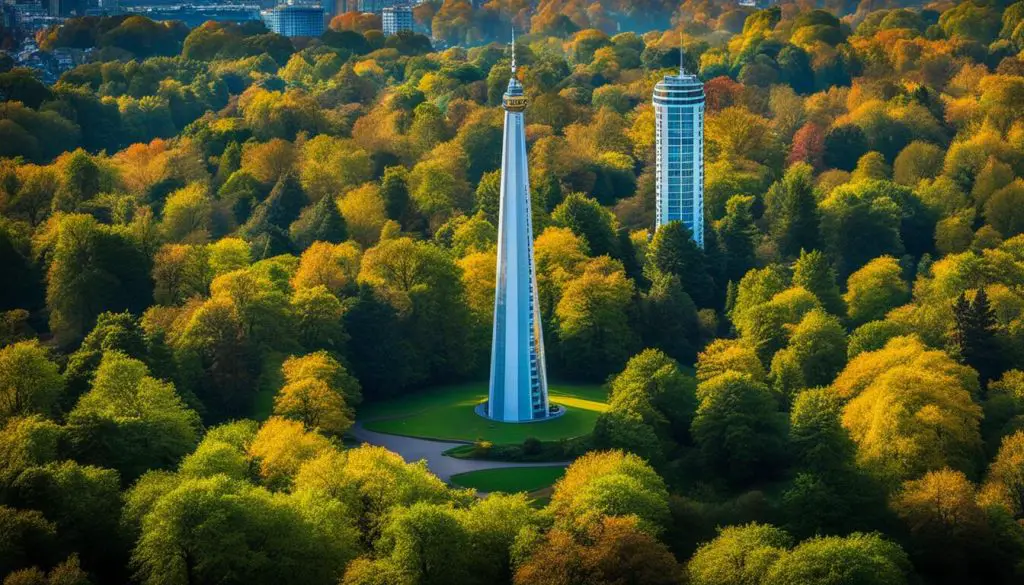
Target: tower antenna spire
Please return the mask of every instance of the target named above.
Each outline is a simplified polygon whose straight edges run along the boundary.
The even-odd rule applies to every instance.
[[[511,46],[512,50],[511,71],[513,75],[516,73],[517,67],[516,63],[515,42],[515,31],[513,26],[512,31],[512,39]]]
[[[684,63],[683,40],[683,32],[680,28],[679,37],[680,41],[679,46],[680,58],[679,56],[680,62],[680,76],[685,75]]]

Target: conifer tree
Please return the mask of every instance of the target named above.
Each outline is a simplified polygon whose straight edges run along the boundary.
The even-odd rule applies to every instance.
[[[984,384],[1000,375],[1000,353],[996,338],[996,322],[994,313],[990,305],[984,288],[979,288],[973,302],[967,300],[966,295],[962,292],[953,305],[954,323],[953,342],[962,362],[972,367],[978,372],[980,379]]]

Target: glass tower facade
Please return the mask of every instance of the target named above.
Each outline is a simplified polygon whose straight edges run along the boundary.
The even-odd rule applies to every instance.
[[[524,111],[527,104],[522,85],[515,77],[515,58],[513,52],[512,75],[502,102],[505,110],[501,179],[493,334],[488,403],[486,413],[489,418],[505,422],[524,422],[546,418],[549,414],[548,393],[543,339],[534,262],[533,234],[525,134]]]
[[[689,228],[696,243],[703,249],[704,243],[703,198],[704,190],[704,123],[705,97],[703,85],[697,77],[681,71],[678,76],[669,75],[656,85],[653,98],[656,120],[656,220],[657,228],[672,221],[681,221]]]

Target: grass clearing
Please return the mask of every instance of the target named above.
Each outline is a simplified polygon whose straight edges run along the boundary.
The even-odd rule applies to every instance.
[[[487,382],[475,382],[438,387],[385,402],[363,405],[359,410],[359,417],[366,429],[385,433],[433,439],[471,441],[482,439],[498,444],[520,443],[530,436],[543,441],[553,441],[586,435],[591,432],[599,414],[607,409],[607,394],[603,386],[562,384],[550,383],[549,388],[550,401],[567,407],[567,414],[549,421],[519,424],[494,422],[479,416],[474,411],[474,406],[487,399]]]
[[[507,493],[526,492],[533,492],[550,486],[564,475],[565,468],[558,466],[550,467],[530,467],[491,469],[454,475],[451,479],[452,483],[461,487],[472,488],[482,492],[503,492]]]

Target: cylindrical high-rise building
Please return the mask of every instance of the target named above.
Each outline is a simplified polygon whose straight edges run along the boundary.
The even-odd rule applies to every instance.
[[[657,228],[672,221],[681,221],[689,228],[696,243],[703,249],[704,243],[703,196],[704,192],[704,119],[705,101],[704,86],[698,78],[681,70],[679,76],[669,75],[656,85],[653,96],[656,121],[656,220]]]
[[[505,113],[501,175],[494,316],[489,391],[485,414],[489,418],[505,422],[525,422],[547,418],[549,414],[548,392],[541,320],[534,261],[532,220],[525,134],[524,110],[528,104],[522,86],[515,76],[516,70],[513,39],[512,75],[503,98]]]

